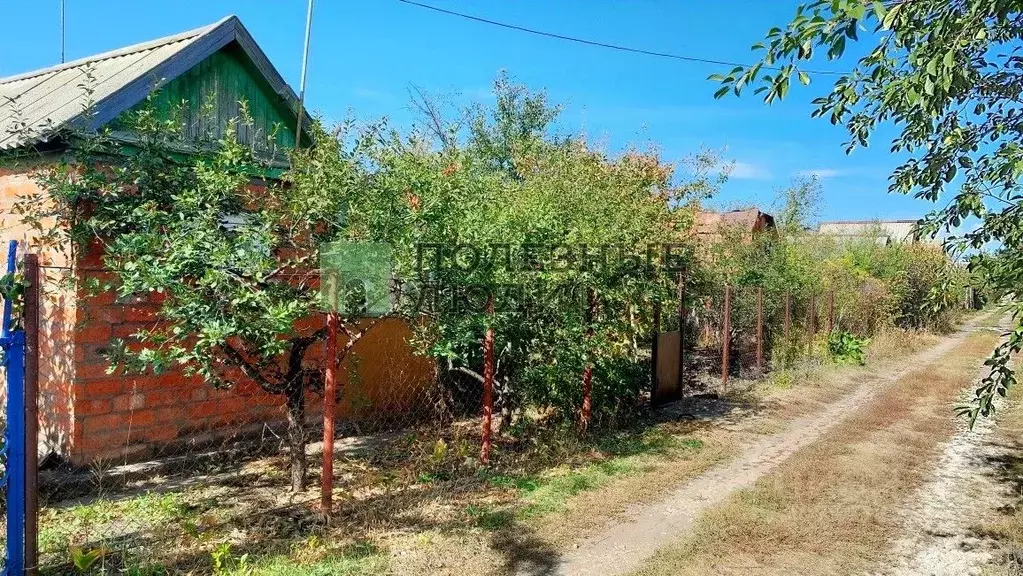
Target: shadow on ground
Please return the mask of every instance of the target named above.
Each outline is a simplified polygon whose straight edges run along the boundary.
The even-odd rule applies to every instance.
[[[670,459],[671,452],[648,440],[654,427],[666,434],[685,434],[711,426],[735,422],[768,408],[752,395],[734,390],[726,396],[705,393],[668,404],[627,428],[580,437],[572,431],[564,434],[554,431],[525,435],[529,440],[500,439],[494,463],[487,469],[475,464],[475,421],[440,429],[423,429],[389,434],[386,439],[374,442],[375,449],[342,453],[336,461],[337,485],[335,517],[331,526],[325,524],[319,512],[317,479],[310,477],[311,489],[297,495],[287,492],[286,457],[280,456],[232,460],[191,470],[184,468],[171,475],[140,481],[128,489],[49,504],[57,535],[43,556],[47,574],[74,574],[68,555],[70,547],[107,550],[104,568],[115,571],[133,566],[160,565],[169,573],[212,573],[216,547],[229,543],[230,559],[245,556],[250,564],[280,555],[293,556],[318,542],[321,548],[300,559],[302,563],[326,554],[340,554],[358,561],[361,556],[391,554],[372,545],[382,533],[413,535],[433,532],[450,538],[483,537],[497,562],[489,561],[494,574],[553,575],[559,563],[560,551],[516,515],[517,490],[537,474],[558,464],[582,465],[646,452]],[[181,495],[181,502],[163,516],[151,517],[132,506],[135,499],[156,495]],[[90,523],[81,534],[61,525],[83,516]],[[436,445],[441,440],[447,451],[438,457]]]

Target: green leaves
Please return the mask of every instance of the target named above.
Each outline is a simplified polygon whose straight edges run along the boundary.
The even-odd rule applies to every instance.
[[[976,252],[971,258],[971,266],[984,270],[987,289],[1017,300],[1018,286],[1023,277],[1023,261],[1013,256],[1023,250],[1023,214],[1020,179],[1023,175],[1023,125],[1017,104],[1023,92],[1023,62],[1015,39],[1023,36],[1019,7],[1012,3],[966,0],[950,10],[948,2],[929,0],[890,3],[853,0],[815,0],[801,6],[787,27],[768,30],[762,63],[781,66],[776,76],[752,79],[734,71],[717,81],[736,91],[753,84],[768,103],[786,96],[785,81],[798,66],[810,60],[816,49],[824,48],[831,59],[843,57],[847,40],[867,42],[866,54],[854,62],[853,71],[836,79],[831,93],[815,100],[814,117],[828,117],[833,124],[845,125],[850,137],[846,150],[865,145],[883,123],[897,129],[889,148],[910,158],[893,173],[889,190],[935,201],[952,192],[953,200],[927,217],[923,228],[950,236],[949,246],[964,246],[976,251],[993,248],[994,253]],[[991,400],[1015,380],[1000,373],[1005,355],[1020,349],[1022,341],[1010,337],[1008,348],[997,352],[990,381],[979,389],[977,401],[966,412],[972,419],[994,410]],[[852,31],[868,19],[877,22],[875,33],[862,39]]]
[[[866,364],[865,358],[866,350],[866,346],[870,343],[870,338],[860,338],[847,331],[837,331],[832,333],[828,337],[828,351],[833,361],[840,364],[852,364],[861,366]]]

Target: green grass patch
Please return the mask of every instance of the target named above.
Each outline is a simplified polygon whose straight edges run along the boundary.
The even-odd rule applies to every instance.
[[[590,449],[604,459],[572,467],[564,466],[538,474],[516,474],[481,470],[477,474],[486,483],[496,488],[515,492],[515,502],[507,506],[469,505],[463,510],[474,525],[486,530],[498,530],[508,527],[517,519],[535,518],[564,510],[569,499],[583,492],[600,488],[616,478],[644,472],[652,466],[655,459],[674,458],[682,459],[694,455],[704,448],[703,441],[696,438],[673,435],[663,429],[653,428],[641,432],[626,430],[597,438]]]
[[[562,511],[570,498],[582,492],[597,489],[608,484],[615,478],[643,472],[649,467],[651,457],[666,457],[683,458],[690,454],[694,454],[703,449],[704,445],[700,439],[674,436],[661,430],[654,429],[639,436],[610,439],[605,446],[618,455],[577,468],[538,479],[529,490],[523,490],[521,496],[522,505],[518,510],[518,517],[532,518]]]
[[[40,519],[40,553],[65,554],[70,547],[88,542],[97,542],[117,536],[121,533],[180,522],[192,517],[197,513],[197,508],[189,505],[183,493],[147,493],[131,497],[118,499],[98,498],[89,502],[75,505],[67,508],[48,508],[43,510]]]
[[[372,576],[386,573],[388,566],[388,558],[386,552],[370,542],[363,542],[335,550],[327,550],[309,559],[301,559],[302,553],[296,553],[263,557],[253,561],[246,556],[222,558],[220,569],[214,568],[214,576]]]
[[[999,305],[991,309],[980,313],[984,316],[978,321],[977,326],[983,328],[998,328],[1003,317],[1011,310],[1012,306],[1004,305]]]
[[[510,509],[501,509],[486,505],[468,505],[465,510],[466,515],[472,520],[473,524],[485,530],[491,531],[505,528],[511,525],[516,517]]]

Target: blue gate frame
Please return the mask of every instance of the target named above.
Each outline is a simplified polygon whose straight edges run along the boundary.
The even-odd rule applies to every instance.
[[[12,330],[12,302],[8,297],[3,304],[2,324],[0,328],[0,348],[3,354],[2,361],[6,374],[7,403],[6,422],[0,454],[6,461],[0,482],[6,489],[7,527],[5,560],[2,572],[3,576],[11,576],[24,573],[26,502],[25,494],[26,474],[25,381],[25,331],[21,328]],[[11,240],[8,247],[7,274],[14,274],[16,267],[17,241]]]

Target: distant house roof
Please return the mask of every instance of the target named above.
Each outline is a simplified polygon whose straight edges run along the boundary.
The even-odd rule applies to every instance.
[[[864,220],[862,221],[840,221],[822,222],[818,227],[819,234],[835,237],[841,239],[853,239],[857,238],[874,239],[885,243],[898,242],[905,242],[912,243],[921,241],[919,233],[917,220]]]
[[[297,115],[298,99],[236,16],[229,16],[212,25],[47,68],[0,79],[0,149],[11,149],[43,142],[59,137],[63,130],[71,127],[92,130],[99,128],[145,99],[158,83],[171,81],[230,43],[237,44],[292,114]]]
[[[775,228],[774,217],[755,208],[741,210],[735,210],[721,213],[715,212],[697,211],[695,227],[698,235],[706,237],[718,237],[725,228],[739,229],[750,234]]]

